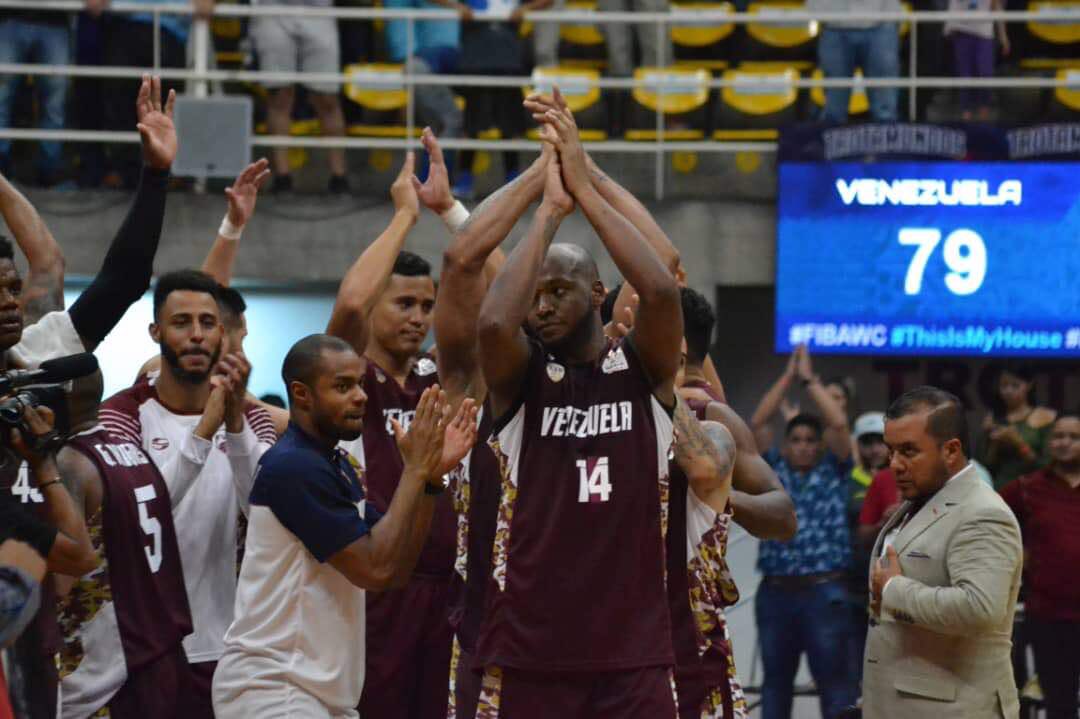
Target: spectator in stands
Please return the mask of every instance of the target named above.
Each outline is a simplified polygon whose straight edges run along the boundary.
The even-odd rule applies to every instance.
[[[138,67],[147,68],[155,67],[154,15],[150,12],[130,14],[105,12],[102,28],[103,61],[106,66]],[[140,83],[138,77],[107,80],[103,85],[104,125],[107,130],[130,132],[135,124],[135,111],[129,99],[137,94]],[[160,14],[160,41],[158,49],[160,68],[184,68],[187,63],[187,46],[190,24],[190,16]],[[108,149],[110,170],[103,181],[107,186],[133,189],[137,184],[142,162],[137,145],[115,144]],[[214,0],[190,0],[197,17],[209,17],[213,10]],[[107,8],[108,0],[89,0],[88,8],[93,14]],[[182,83],[165,80],[163,89],[164,97],[173,89],[181,93]],[[133,0],[149,7],[169,3],[173,0]]]
[[[662,40],[658,43],[656,28],[654,23],[604,23],[601,28],[605,37],[608,57],[608,74],[618,77],[626,77],[631,75],[635,66],[666,66],[674,56],[669,32],[664,32]],[[668,12],[670,8],[669,0],[598,0],[598,10],[613,12]],[[638,46],[640,50],[641,62],[635,64],[634,57],[632,36],[636,36]]]
[[[866,21],[854,19],[850,21],[822,23],[818,43],[819,64],[826,78],[852,78],[856,68],[860,68],[866,78],[893,78],[899,74],[899,40],[897,23]],[[901,8],[899,0],[807,0],[807,11],[838,13],[900,12]],[[868,89],[871,116],[875,122],[895,122],[897,118],[898,87],[880,87]],[[827,88],[822,121],[832,123],[845,123],[848,117],[851,88]]]
[[[340,73],[339,36],[334,18],[292,16],[255,17],[249,27],[262,72],[283,72]],[[345,123],[337,83],[305,82],[305,86],[310,92],[308,97],[318,117],[323,135],[329,137],[344,137]],[[269,93],[266,122],[272,135],[290,135],[295,93],[293,83],[263,82]],[[342,147],[327,151],[331,175],[327,190],[332,194],[347,194],[349,190],[345,152]],[[290,172],[287,147],[275,147],[272,158],[274,192],[286,192],[294,189]],[[300,5],[314,7],[330,7],[332,0],[261,0],[260,5]]]
[[[1010,363],[1001,370],[997,379],[997,393],[992,407],[983,424],[983,430],[976,445],[976,457],[991,473],[995,488],[1000,489],[1020,476],[1040,468],[1045,462],[1046,442],[1055,413],[1051,408],[1036,406],[1034,387],[1034,374],[1029,366]]]
[[[1080,411],[1061,415],[1053,424],[1048,443],[1051,462],[1049,466],[1010,483],[1002,489],[1002,495],[1021,525],[1025,547],[1026,630],[1034,651],[1035,667],[1044,696],[1047,719],[1077,719],[1080,684],[1080,572],[1076,571],[1080,563],[1080,445]]]
[[[456,20],[436,21],[422,20],[414,23],[413,48],[411,57],[407,59],[407,20],[389,20],[386,24],[386,38],[388,57],[393,63],[407,63],[410,72],[416,74],[456,74],[460,57],[460,23]],[[463,113],[458,107],[451,87],[444,85],[417,85],[414,91],[416,102],[416,116],[420,124],[430,126],[438,137],[459,138],[463,133]],[[428,9],[448,5],[425,0],[385,0],[384,7],[391,9],[415,8]]]
[[[995,30],[1002,49],[1002,54],[1007,56],[1010,52],[1010,46],[1004,22],[980,21],[953,21],[945,23],[944,32],[952,49],[953,73],[956,77],[971,77],[986,78],[994,76],[995,60],[995,48],[994,44]],[[971,120],[977,116],[979,120],[988,120],[990,116],[990,90],[986,88],[973,88],[961,87],[958,92],[958,102],[962,120]],[[1003,0],[950,0],[948,10],[954,12],[1001,10],[1005,9]]]
[[[468,75],[493,75],[512,76],[525,74],[527,70],[524,47],[519,34],[519,25],[526,11],[542,9],[550,4],[551,0],[529,0],[523,3],[516,0],[468,0],[468,4],[454,3],[466,24],[462,28],[462,49],[459,67],[460,73]],[[524,134],[526,115],[522,108],[520,88],[514,87],[464,87],[462,93],[466,99],[465,118],[466,136],[474,138],[494,127],[505,140]],[[472,170],[474,150],[459,152],[459,167],[453,190],[455,196],[468,199],[475,195]],[[503,152],[503,159],[507,182],[516,177],[519,171],[519,160],[516,152]],[[508,17],[508,22],[473,21],[473,12],[487,12]]]
[[[850,541],[847,514],[849,492],[846,479],[851,467],[851,438],[846,417],[814,373],[806,348],[800,346],[782,376],[764,396],[750,421],[755,432],[769,424],[794,380],[798,380],[825,419],[825,425],[814,415],[799,414],[787,422],[781,451],[771,450],[766,456],[793,501],[798,517],[798,530],[791,542],[762,541],[757,565],[764,576],[756,597],[756,616],[764,668],[763,719],[784,719],[791,716],[793,686],[801,655],[805,651],[820,697],[822,717],[833,717],[854,702],[856,692],[847,657],[851,634],[851,617],[846,599],[845,576],[850,563]]]
[[[58,12],[18,10],[0,12],[0,63],[29,63],[55,65],[70,65],[69,14]],[[39,94],[40,117],[38,125],[45,130],[64,129],[67,78],[60,75],[36,75],[33,82]],[[40,142],[38,162],[38,182],[44,186],[55,185],[63,179],[62,143],[54,141]],[[11,128],[13,107],[22,76],[10,75],[0,78],[0,128]],[[10,140],[0,140],[0,174],[11,175]]]

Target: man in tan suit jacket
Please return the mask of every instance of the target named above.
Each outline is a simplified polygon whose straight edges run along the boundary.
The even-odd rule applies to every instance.
[[[968,434],[963,408],[955,396],[930,386],[908,391],[889,408],[884,437],[892,453],[891,465],[904,501],[877,538],[871,565],[872,613],[865,654],[863,684],[863,717],[867,719],[1017,719],[1019,706],[1010,657],[1013,621],[1022,568],[1022,540],[1016,519],[1002,499],[978,477],[967,456]]]

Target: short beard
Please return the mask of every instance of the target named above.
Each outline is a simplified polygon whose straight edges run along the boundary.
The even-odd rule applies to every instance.
[[[362,434],[362,426],[355,434],[340,427],[329,418],[315,412],[312,416],[312,422],[321,437],[327,439],[331,439],[337,442],[344,441],[348,442],[358,439]]]
[[[192,371],[184,370],[180,365],[180,357],[174,350],[162,341],[159,345],[161,355],[171,374],[181,383],[193,386],[197,386],[206,382],[217,363],[221,352],[221,344],[217,347],[210,357],[209,368],[205,371]]]

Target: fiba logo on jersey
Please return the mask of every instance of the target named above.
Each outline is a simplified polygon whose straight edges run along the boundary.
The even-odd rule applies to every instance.
[[[552,382],[558,383],[565,377],[565,368],[561,365],[554,362],[549,362],[546,367],[547,373]]]
[[[611,374],[622,371],[628,370],[629,366],[622,348],[618,347],[604,358],[601,369],[604,374]]]
[[[427,357],[421,357],[416,364],[416,372],[418,376],[423,377],[433,374],[437,371],[437,367],[434,361]]]
[[[151,440],[150,444],[153,449],[159,451],[164,451],[168,449],[170,445],[169,441],[165,438],[161,437],[156,437]]]

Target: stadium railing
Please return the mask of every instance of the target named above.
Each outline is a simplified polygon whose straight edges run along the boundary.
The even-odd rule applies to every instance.
[[[918,90],[969,88],[1018,89],[1056,89],[1073,87],[1077,82],[1068,72],[1049,77],[1012,77],[966,78],[918,75],[918,26],[953,21],[994,21],[1080,24],[1080,9],[1065,3],[1059,8],[1019,11],[916,11],[817,13],[787,10],[771,13],[703,11],[688,12],[601,12],[590,10],[548,10],[526,13],[525,20],[532,23],[621,24],[652,24],[660,41],[672,26],[723,24],[794,24],[862,21],[908,23],[906,75],[889,78],[791,78],[786,85],[799,90],[842,87],[865,89],[888,86],[907,90],[908,120],[915,121]],[[345,84],[351,80],[347,73],[291,73],[209,68],[211,31],[207,21],[194,18],[191,37],[193,66],[187,69],[159,68],[161,16],[194,14],[189,2],[142,4],[117,0],[109,5],[108,12],[153,15],[156,73],[167,79],[187,81],[192,95],[206,96],[211,82],[314,82]],[[406,109],[406,131],[401,138],[361,137],[312,137],[253,135],[252,145],[318,148],[343,147],[349,149],[407,149],[417,147],[414,90],[421,85],[520,87],[531,85],[532,77],[414,74],[405,65],[402,79],[409,99]],[[413,54],[416,21],[458,19],[458,14],[450,10],[243,5],[216,3],[214,17],[248,18],[262,16],[320,16],[346,20],[379,20],[402,19],[407,21],[407,57]],[[655,195],[663,197],[664,154],[675,152],[774,152],[776,141],[722,141],[708,140],[676,141],[665,139],[665,117],[660,104],[656,107],[655,139],[640,141],[610,140],[586,143],[591,152],[654,154],[656,162]],[[147,68],[0,63],[0,75],[61,75],[69,77],[139,78]],[[0,138],[19,140],[55,140],[77,142],[138,142],[137,132],[0,128]],[[448,149],[507,150],[536,150],[535,140],[446,138],[440,142]],[[0,0],[0,11],[18,9],[77,13],[84,8],[83,0]],[[641,84],[639,80],[601,76],[593,82],[601,89],[632,89]],[[747,79],[715,77],[708,81],[709,90],[731,87],[747,88]],[[506,14],[475,13],[475,21],[507,21]],[[669,79],[662,75],[651,80],[662,89]],[[775,89],[776,79],[768,79],[761,89]]]

